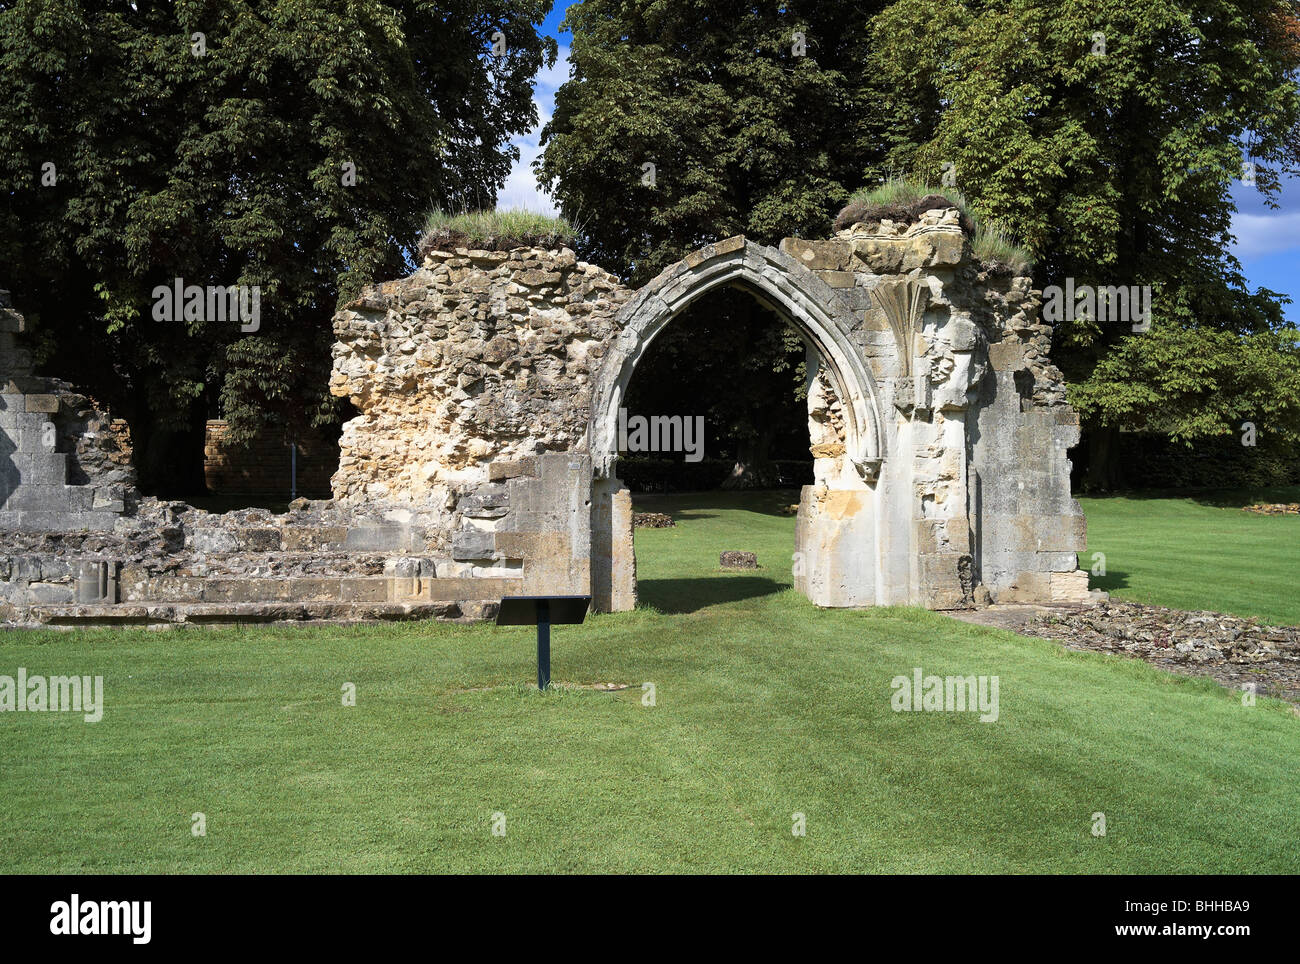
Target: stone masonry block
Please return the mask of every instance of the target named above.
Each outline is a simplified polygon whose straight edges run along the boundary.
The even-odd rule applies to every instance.
[[[281,540],[280,529],[272,527],[257,527],[255,528],[245,528],[236,533],[237,544],[239,549],[246,552],[272,552],[281,550]]]
[[[59,401],[57,396],[48,394],[31,394],[25,396],[25,410],[29,413],[42,413],[53,414],[59,411]]]
[[[517,595],[519,591],[519,579],[474,578],[442,578],[427,581],[428,591],[424,598],[432,602],[442,602],[468,600],[497,600],[506,595]]]
[[[844,289],[853,287],[856,281],[856,275],[849,271],[822,270],[815,272],[830,288]]]
[[[996,371],[1017,371],[1025,367],[1025,359],[1022,345],[1017,341],[1005,341],[988,345],[988,355],[991,368]]]
[[[846,271],[850,266],[849,261],[853,251],[848,243],[836,240],[810,240],[787,238],[780,243],[780,250],[794,258],[797,262],[814,271],[821,270]]]
[[[1050,598],[1053,603],[1063,604],[1084,605],[1090,603],[1088,572],[1079,570],[1071,572],[1053,572],[1050,576]]]
[[[26,512],[63,513],[80,510],[89,507],[70,501],[69,488],[75,493],[75,487],[68,487],[61,483],[43,483],[27,482],[13,492],[5,503],[8,508]]]
[[[1086,550],[1086,517],[1081,513],[1074,515],[1067,515],[1039,517],[1038,523],[1041,527],[1043,548],[1059,552],[1077,553]]]
[[[718,257],[744,249],[745,239],[741,234],[704,247],[687,255],[684,261],[689,267],[693,268]]]
[[[373,577],[352,577],[340,579],[340,599],[345,602],[387,602],[389,597],[389,580],[385,578]]]
[[[12,376],[20,376],[31,375],[33,368],[33,358],[31,352],[26,349],[15,349],[0,356],[0,374]]]
[[[358,527],[349,527],[344,542],[344,548],[351,550],[368,551],[398,551],[408,547],[411,542],[411,533],[407,527],[397,526],[362,526]]]
[[[451,555],[453,559],[462,561],[493,558],[496,550],[495,533],[488,531],[469,529],[464,529],[457,532],[453,538]]]
[[[225,553],[235,551],[238,545],[238,541],[234,533],[224,529],[212,527],[191,529],[187,534],[187,541],[190,548],[197,552],[204,553]]]
[[[341,594],[341,579],[335,578],[302,577],[288,579],[289,598],[296,602],[330,601],[339,599]]]
[[[347,531],[344,527],[296,527],[283,529],[281,533],[282,544],[286,551],[302,551],[340,545],[346,541]]]
[[[18,469],[22,474],[23,485],[45,486],[49,485],[64,486],[68,480],[68,452],[37,452],[27,456],[14,456],[14,460],[18,461]]]
[[[871,273],[882,274],[889,274],[901,271],[906,248],[906,243],[898,239],[882,238],[857,239],[853,245],[854,267],[868,269]]]
[[[524,476],[535,476],[537,472],[537,459],[533,457],[528,457],[513,461],[495,461],[488,465],[489,481],[496,482]]]
[[[8,308],[2,308],[0,311],[0,332],[15,334],[24,333],[26,326],[25,319],[21,314]]]
[[[1078,558],[1075,552],[1055,551],[1037,553],[1037,568],[1041,571],[1057,573],[1072,572],[1078,568]]]
[[[928,593],[956,591],[960,597],[961,591],[959,572],[959,564],[963,554],[958,552],[939,552],[918,555],[918,569],[919,591],[923,597]]]
[[[27,593],[27,602],[31,605],[53,605],[70,604],[76,602],[76,591],[75,586],[68,584],[42,583],[35,583],[28,586]]]

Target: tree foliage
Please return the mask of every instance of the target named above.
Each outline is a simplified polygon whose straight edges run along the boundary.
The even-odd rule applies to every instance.
[[[219,405],[237,439],[247,439],[271,422],[289,431],[328,415],[330,318],[338,302],[372,280],[404,271],[427,210],[490,206],[516,155],[508,139],[536,123],[531,78],[555,56],[555,43],[535,32],[550,0],[134,0],[18,0],[0,5],[0,278],[57,349],[50,368],[82,384],[129,416],[139,445],[164,444]],[[238,325],[210,321],[158,322],[151,316],[152,291],[178,278],[187,284],[261,287],[261,330],[242,335]],[[505,36],[506,56],[492,57],[492,36]],[[179,453],[154,452],[146,461],[164,465]],[[51,163],[56,183],[41,183]]]
[[[798,0],[780,5],[714,0],[586,0],[569,8],[564,25],[574,32],[569,58],[573,78],[557,92],[553,117],[544,129],[540,174],[566,214],[584,233],[584,248],[589,258],[644,282],[693,248],[737,233],[768,244],[792,234],[818,234],[826,229],[830,215],[860,181],[872,104],[862,95],[861,76],[868,49],[860,11],[880,6],[836,0]]]
[[[959,185],[984,213],[1010,224],[1036,256],[1038,285],[1152,285],[1151,331],[1134,334],[1130,323],[1106,324],[1084,316],[1063,321],[1055,335],[1054,358],[1068,375],[1074,402],[1091,425],[1155,430],[1184,440],[1234,431],[1240,418],[1257,416],[1272,430],[1300,438],[1300,365],[1275,292],[1251,292],[1231,251],[1232,183],[1244,176],[1271,200],[1285,175],[1300,172],[1300,25],[1292,5],[1280,0],[1017,0],[971,4],[956,0],[900,0],[872,22],[873,66],[891,90],[888,114],[896,130],[890,164],[932,177],[951,163]]]

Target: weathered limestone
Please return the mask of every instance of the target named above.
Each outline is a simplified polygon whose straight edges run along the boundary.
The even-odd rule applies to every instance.
[[[958,608],[997,598],[1080,603],[1088,600],[1087,574],[1079,571],[1073,553],[1083,548],[1083,516],[1070,494],[1067,449],[1078,440],[1077,419],[1066,405],[1063,378],[1046,360],[1051,330],[1037,321],[1038,304],[1026,278],[1000,278],[972,263],[956,209],[926,211],[915,224],[853,225],[827,241],[788,240],[781,246],[834,288],[863,318],[858,341],[889,409],[885,415],[888,457],[873,488],[874,504],[852,513],[834,490],[838,467],[835,380],[819,376],[808,392],[817,483],[801,502],[795,584],[822,605],[859,605],[868,600],[849,588],[845,573],[876,569],[876,602],[911,602],[934,608]]]
[[[339,470],[333,478],[334,497],[341,503],[391,503],[427,508],[446,501],[457,488],[472,488],[489,480],[489,464],[528,458],[540,452],[580,450],[592,391],[592,373],[614,332],[614,314],[630,294],[611,274],[576,260],[570,250],[458,251],[431,251],[423,267],[408,278],[373,287],[337,315],[332,392],[350,399],[361,413],[345,425]]]

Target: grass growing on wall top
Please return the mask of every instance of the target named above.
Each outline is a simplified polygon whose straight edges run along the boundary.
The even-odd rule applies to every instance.
[[[564,218],[524,209],[498,210],[494,209],[457,213],[435,210],[427,216],[420,247],[422,253],[435,249],[467,245],[492,249],[522,246],[557,247],[572,244],[574,227]]]
[[[1017,243],[1013,233],[999,221],[982,217],[972,206],[961,191],[951,187],[937,187],[899,177],[891,177],[882,183],[856,191],[836,218],[835,227],[840,230],[858,222],[877,222],[882,219],[913,221],[934,204],[924,199],[937,197],[945,199],[961,213],[963,227],[972,237],[972,255],[981,263],[1018,275],[1027,273],[1033,264],[1033,258],[1027,249]]]

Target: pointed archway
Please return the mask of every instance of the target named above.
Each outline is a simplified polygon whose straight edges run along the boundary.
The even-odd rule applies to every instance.
[[[854,604],[879,602],[877,546],[878,507],[874,489],[888,451],[877,386],[852,334],[862,323],[828,284],[788,254],[737,236],[693,252],[642,288],[618,314],[618,333],[595,375],[587,440],[594,476],[592,498],[592,589],[595,607],[609,612],[630,609],[635,603],[635,575],[630,494],[616,477],[618,415],[637,365],[658,333],[702,295],[721,286],[738,286],[792,324],[813,349],[841,404],[844,422],[844,470],[837,484],[845,497],[834,499],[832,512],[805,519],[803,507],[794,562],[795,585],[816,601],[832,597]]]

